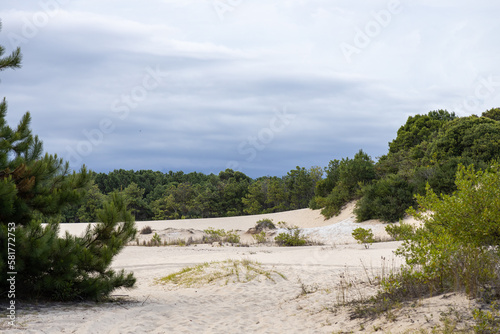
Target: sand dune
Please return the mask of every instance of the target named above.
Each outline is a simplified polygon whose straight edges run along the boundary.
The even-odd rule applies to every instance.
[[[268,215],[200,220],[137,222],[138,227],[149,225],[159,232],[168,228],[201,230],[210,227],[245,231],[264,217],[302,227],[305,234],[326,240],[328,245],[308,247],[212,247],[208,245],[192,245],[188,247],[148,247],[128,246],[114,259],[113,268],[134,272],[137,279],[137,288],[130,290],[115,291],[114,295],[120,302],[99,304],[91,303],[21,304],[17,328],[8,328],[1,321],[2,333],[326,333],[338,332],[369,333],[378,327],[396,334],[410,329],[431,328],[439,322],[439,313],[452,307],[457,310],[465,310],[469,305],[465,298],[456,295],[446,299],[438,298],[422,301],[419,308],[404,308],[396,311],[396,322],[384,317],[373,320],[351,319],[348,308],[339,307],[343,301],[373,294],[375,289],[367,280],[400,265],[402,261],[392,254],[400,242],[375,243],[368,249],[353,242],[350,231],[361,224],[354,223],[351,204],[340,216],[325,221],[318,212],[306,209]],[[156,280],[186,267],[212,261],[223,261],[228,259],[259,261],[266,270],[275,270],[286,277],[276,276],[273,280],[253,280],[247,283],[217,282],[194,288],[157,284]],[[77,234],[82,233],[86,224],[62,225],[62,230]],[[376,228],[377,233],[382,234],[384,225],[372,220],[360,226]],[[353,288],[345,291],[338,287],[341,280],[353,283]]]

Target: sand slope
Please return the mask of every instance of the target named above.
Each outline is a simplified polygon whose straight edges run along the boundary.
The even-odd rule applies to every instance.
[[[328,240],[329,245],[308,247],[212,247],[208,245],[194,245],[187,247],[148,247],[128,246],[114,259],[113,268],[134,272],[137,279],[136,289],[117,291],[113,293],[121,302],[99,304],[91,303],[20,304],[17,328],[11,328],[0,320],[1,333],[209,333],[331,333],[335,331],[368,333],[379,327],[392,333],[401,333],[409,329],[431,328],[439,322],[440,313],[451,307],[457,310],[465,310],[469,305],[465,298],[458,296],[422,301],[420,307],[396,310],[396,322],[384,317],[375,320],[351,319],[349,309],[340,307],[343,301],[375,293],[375,287],[368,283],[368,277],[372,278],[400,265],[402,261],[392,254],[400,242],[376,243],[368,249],[353,242],[350,231],[359,225],[353,221],[351,205],[338,217],[325,221],[318,212],[306,209],[276,214],[246,217],[137,223],[139,227],[149,225],[160,231],[166,228],[194,229],[215,228],[246,230],[263,217],[270,217],[276,222],[283,220],[304,228],[305,233]],[[277,276],[274,280],[252,281],[245,283],[211,284],[195,288],[185,288],[172,285],[157,285],[155,280],[189,266],[212,261],[222,261],[229,259],[246,259],[259,261],[265,269],[281,272],[287,279]],[[86,224],[75,224],[61,228],[76,234],[83,232]],[[369,222],[360,225],[383,230],[384,225],[377,222]],[[346,290],[339,288],[339,283],[349,281],[354,288]]]

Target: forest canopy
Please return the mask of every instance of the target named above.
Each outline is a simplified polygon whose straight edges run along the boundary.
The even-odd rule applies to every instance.
[[[69,208],[64,212],[62,220],[67,222],[94,221],[106,198],[116,191],[122,193],[137,220],[154,220],[220,217],[269,213],[305,208],[321,209],[326,219],[338,214],[344,205],[353,200],[358,200],[355,212],[358,221],[377,219],[392,223],[404,217],[406,209],[415,204],[415,195],[424,194],[427,184],[438,194],[451,194],[456,188],[454,181],[458,165],[473,165],[480,169],[486,168],[491,161],[500,159],[500,108],[486,110],[481,116],[458,117],[455,113],[444,110],[431,111],[427,114],[410,116],[397,132],[395,139],[388,144],[388,153],[375,160],[361,149],[351,158],[334,159],[325,167],[296,167],[283,176],[266,176],[253,179],[241,172],[228,169],[217,174],[189,173],[171,171],[167,173],[149,170],[136,171],[119,169],[108,173],[93,173],[93,182],[81,206]]]

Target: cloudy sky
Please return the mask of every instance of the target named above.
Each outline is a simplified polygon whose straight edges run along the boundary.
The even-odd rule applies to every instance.
[[[268,175],[282,176],[295,167],[327,166],[329,160],[351,157],[361,148],[375,159],[387,152],[387,146],[408,116],[438,109],[447,109],[461,115],[478,114],[490,108],[500,106],[499,19],[500,3],[494,1],[432,0],[415,1],[279,0],[127,0],[87,1],[53,0],[26,1],[2,0],[0,15],[3,24],[0,41],[9,51],[20,45],[24,56],[22,69],[0,72],[0,96],[9,102],[8,121],[14,126],[26,110],[32,112],[32,129],[43,140],[46,151],[64,157],[75,170],[83,164],[98,172],[126,169],[178,170],[216,173],[229,167],[253,177]]]

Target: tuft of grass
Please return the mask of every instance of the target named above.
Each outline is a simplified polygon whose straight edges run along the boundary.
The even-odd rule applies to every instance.
[[[261,263],[245,259],[246,260],[231,260],[211,262],[207,262],[192,267],[188,267],[164,277],[157,279],[155,283],[162,284],[172,284],[184,287],[199,287],[212,284],[226,285],[232,283],[246,283],[255,280],[270,280],[275,282],[275,277],[279,277],[286,279],[284,275],[274,270],[265,270]]]
[[[140,232],[140,234],[152,234],[152,228],[150,226],[146,226],[142,228]]]

